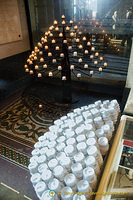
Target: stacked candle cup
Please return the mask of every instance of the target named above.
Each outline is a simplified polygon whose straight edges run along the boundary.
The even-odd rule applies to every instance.
[[[109,149],[109,141],[111,140],[114,129],[114,125],[116,124],[120,111],[120,108],[117,100],[108,101],[110,100],[103,101],[99,100],[94,103],[87,106],[83,106],[75,109],[71,112],[57,120],[54,121],[54,125],[50,126],[48,131],[38,138],[38,142],[34,146],[35,148],[32,152],[32,156],[28,167],[30,171],[31,175],[31,181],[38,197],[38,198],[42,200],[49,199],[55,200],[59,199],[64,200],[78,200],[82,199],[85,200],[90,198],[91,192],[95,190],[97,183],[97,179],[100,174],[100,170],[103,165],[103,158],[107,153]]]

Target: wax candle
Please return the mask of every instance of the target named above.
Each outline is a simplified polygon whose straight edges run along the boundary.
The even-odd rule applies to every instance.
[[[33,70],[30,70],[29,74],[30,72],[30,74],[34,74]]]
[[[44,48],[47,50],[48,49],[48,45],[47,44]]]
[[[76,24],[74,27],[75,31],[78,27]]]
[[[65,15],[61,15],[63,16],[60,18],[65,19]]]
[[[94,71],[92,69],[90,72],[90,75],[93,75],[94,73]]]
[[[95,56],[99,56],[99,53],[97,52],[96,51]]]
[[[87,69],[88,68],[88,64],[84,64],[84,68]]]
[[[51,57],[52,55],[52,53],[50,52],[48,52],[48,56]]]
[[[86,51],[83,53],[88,54],[88,50],[84,50]]]
[[[62,66],[58,66],[58,69],[59,71],[62,70]]]
[[[63,19],[62,24],[65,25],[65,20],[64,21]]]
[[[54,44],[56,42],[55,39],[52,39],[52,43]]]
[[[83,37],[83,41],[87,40],[86,39],[86,37]]]
[[[40,62],[44,62],[44,58],[41,57],[40,60]]]
[[[77,76],[79,79],[81,77],[81,73],[78,73]]]
[[[71,31],[70,36],[72,36],[73,38],[74,34],[73,31],[72,33]]]
[[[43,52],[42,51],[39,52],[39,55],[43,55]],[[34,57],[34,60],[35,60],[35,57]],[[37,57],[36,57],[37,58]],[[37,59],[36,59],[37,60]]]
[[[93,59],[95,57],[92,55],[90,55],[90,58]]]
[[[63,44],[64,42],[66,45],[67,41],[68,40],[63,40]]]
[[[67,31],[71,29],[67,26],[66,29]]]
[[[49,36],[52,37],[53,37],[53,33],[50,33]]]
[[[73,24],[73,22],[74,21],[70,20],[70,24]]]
[[[55,27],[55,30],[58,31],[59,29],[59,27]]]
[[[83,47],[80,43],[79,48],[80,49],[84,48]]]
[[[80,41],[79,38],[76,38],[76,42],[78,43]]]
[[[42,77],[42,74],[40,73],[38,73],[38,77]]]
[[[68,46],[68,49],[71,50],[72,48],[72,46]]]
[[[91,44],[91,42],[89,40],[87,43],[87,46],[90,46]]]
[[[107,62],[104,62],[104,67],[108,66],[107,65]]]
[[[27,68],[28,66],[29,65],[24,65],[24,68]]]
[[[59,34],[59,37],[63,37],[63,33],[61,31]]]
[[[35,65],[35,68],[36,70],[40,68],[39,67],[38,65]]]
[[[42,47],[42,45],[39,41],[38,43],[38,46],[41,47]]]
[[[31,61],[29,61],[29,65],[32,65],[34,63]]]
[[[95,47],[91,47],[91,51],[95,51]]]
[[[100,58],[101,62],[103,59],[103,57],[101,55]]]
[[[55,63],[56,63],[56,59],[53,59],[52,62]]]
[[[51,72],[49,72],[49,77],[52,77],[53,75],[53,73]]]
[[[62,53],[61,52],[60,57],[64,57],[64,53]]]
[[[70,69],[73,70],[74,70],[74,65],[70,65]]]
[[[45,64],[44,63],[43,68],[47,68],[47,64]]]
[[[54,25],[57,25],[58,21],[57,23],[57,20],[54,20]]]
[[[98,63],[98,61],[96,59],[94,62],[94,65],[97,65]]]
[[[66,76],[62,76],[62,80],[66,80]]]
[[[82,62],[82,58],[79,58],[78,61],[80,64]]]
[[[60,49],[59,46],[56,46],[56,50],[59,50]]]
[[[102,72],[103,68],[102,70],[102,67],[99,67],[99,72]]]
[[[29,72],[29,69],[27,68],[26,67],[25,72]]]
[[[75,52],[77,51],[73,52],[73,56],[77,56],[77,52]]]

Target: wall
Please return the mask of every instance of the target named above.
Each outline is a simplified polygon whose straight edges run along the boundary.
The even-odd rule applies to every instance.
[[[126,88],[133,88],[133,37],[132,39],[132,46],[131,50],[130,59],[128,70],[127,79],[126,84]]]
[[[7,1],[2,0],[0,1],[0,5],[1,11],[0,9],[1,15],[0,13],[1,18],[0,22],[3,23],[3,26],[1,26],[1,31],[3,31],[3,33],[1,32],[0,54],[0,59],[4,58],[27,51],[30,49],[29,36],[27,24],[26,14],[25,9],[24,0],[5,0]],[[15,6],[18,6],[18,8],[14,9]],[[4,9],[4,5],[5,3],[5,7]],[[14,4],[14,8],[13,6]]]

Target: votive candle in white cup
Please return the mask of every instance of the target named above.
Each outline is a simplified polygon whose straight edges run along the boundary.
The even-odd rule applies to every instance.
[[[58,163],[57,159],[54,158],[52,159],[48,162],[48,167],[51,169],[49,170],[53,170],[58,164]]]
[[[64,142],[60,143],[58,143],[56,147],[56,149],[59,153],[60,152],[64,150],[66,146]]]
[[[83,168],[81,164],[82,163],[74,163],[71,167],[72,172],[77,178],[82,179],[83,175]]]
[[[60,193],[61,189],[61,184],[59,180],[55,178],[51,180],[50,180],[48,184],[48,188],[53,191],[54,191],[58,194],[59,191]]]
[[[45,162],[46,160],[46,156],[44,155],[40,155],[42,156],[39,156],[37,160],[38,164],[41,164]]]
[[[100,137],[98,140],[99,148],[102,155],[104,155],[108,152],[109,148],[108,139],[105,137]]]
[[[60,164],[63,168],[65,168],[69,171],[70,170],[71,162],[70,158],[68,157],[64,157],[64,159],[61,159]]]
[[[66,139],[65,136],[61,136],[57,138],[57,142],[60,143],[65,142]]]
[[[99,129],[98,129],[95,131],[96,135],[98,138],[106,136],[104,134],[104,132],[102,128],[101,128]]]
[[[40,154],[40,150],[39,149],[35,149],[30,153],[34,156],[39,156]]]
[[[59,152],[58,154],[57,152],[56,158],[58,161],[59,162],[65,158],[66,156],[67,155],[63,152]]]
[[[97,162],[94,156],[87,156],[84,161],[87,168],[89,166],[93,168],[97,176],[99,176],[100,172],[99,164]]]
[[[82,180],[78,182],[77,186],[78,192],[85,194],[85,196],[89,199],[90,198],[90,194],[89,194],[92,190],[88,181],[86,180]]]
[[[76,191],[76,187],[77,189],[76,184],[77,180],[75,175],[71,173],[67,174],[64,178],[64,181],[66,185],[66,186],[71,187],[73,191]]]
[[[90,145],[87,149],[87,152],[89,156],[94,156],[95,157],[97,162],[98,162],[100,169],[102,167],[103,163],[103,159],[101,154],[96,146],[92,145],[91,147]]]
[[[75,146],[77,143],[76,144],[76,139],[73,137],[72,137],[68,139],[67,138],[66,143],[67,145],[71,145]]]
[[[62,188],[61,193],[61,199],[64,200],[73,200],[73,189],[72,191],[71,187],[65,186],[67,187]]]
[[[43,181],[47,184],[48,184],[48,183],[53,177],[52,172],[50,170],[46,169],[42,174],[41,177]]]
[[[54,148],[50,148],[52,149],[48,149],[48,152],[47,150],[46,155],[49,160],[55,157],[56,156],[56,152]]]
[[[77,51],[73,52],[73,56],[77,56],[77,52],[75,52]]]
[[[38,167],[38,163],[35,161],[31,162],[28,166],[28,170],[29,168],[30,174],[32,174],[37,173],[38,169],[37,171]]]
[[[45,163],[41,164],[38,166],[38,171],[41,175],[45,170],[48,170],[48,165]]]
[[[83,167],[85,166],[84,161],[85,156],[84,155],[82,152],[78,152],[78,153],[74,155],[74,161],[77,163],[81,163]]]
[[[78,194],[74,194],[73,199],[74,200],[86,200],[88,199],[84,196],[86,195],[80,195],[80,192],[78,196]]]
[[[77,136],[76,139],[78,143],[83,142],[87,139],[86,138],[84,134],[81,134]]]
[[[66,155],[70,157],[74,156],[75,152],[75,148],[71,145],[69,145],[65,147],[64,151]]]
[[[77,148],[78,152],[82,152],[85,156],[86,154],[87,146],[85,142],[81,142],[77,144]]]
[[[84,169],[83,172],[83,176],[85,180],[89,181],[90,187],[91,185],[92,190],[95,189],[97,181],[97,177],[96,177],[94,169],[92,167],[88,167]]]
[[[32,175],[30,179],[34,187],[35,187],[35,186],[39,181],[40,183],[41,177],[39,173],[36,173],[32,174]]]
[[[41,181],[37,183],[35,187],[35,191],[36,191],[38,197],[41,197],[43,193],[47,188],[46,184],[44,183],[46,182]]]
[[[64,179],[65,173],[66,175],[66,171],[61,165],[57,165],[53,170],[53,175],[61,181],[65,180]]]

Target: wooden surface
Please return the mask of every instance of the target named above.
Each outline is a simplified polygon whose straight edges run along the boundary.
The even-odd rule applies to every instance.
[[[21,40],[22,40],[22,34],[21,29],[20,18],[19,13],[17,0],[1,0],[0,3],[0,44],[2,44],[16,41]]]
[[[119,126],[116,134],[114,140],[109,156],[105,167],[103,175],[101,179],[97,193],[95,200],[101,200],[105,199],[105,196],[102,194],[106,193],[107,189],[108,189],[108,185],[112,174],[111,174],[115,158],[116,152],[117,154],[118,147],[122,139],[124,129],[125,125],[126,119],[127,116],[125,115],[124,114],[121,118]]]
[[[132,115],[133,115],[133,88],[131,88],[127,101],[124,109],[124,113],[128,113]]]

